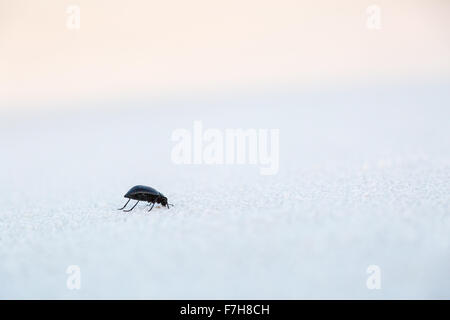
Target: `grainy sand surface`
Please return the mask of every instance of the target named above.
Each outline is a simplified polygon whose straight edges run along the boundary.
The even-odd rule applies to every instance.
[[[164,101],[86,102],[90,106],[72,111],[33,112],[20,116],[4,116],[0,122],[0,298],[288,298],[450,298],[450,212],[449,208],[450,174],[450,89],[443,85],[357,88],[353,90],[251,94],[199,99],[192,98]],[[261,176],[256,165],[175,165],[171,160],[171,133],[178,128],[192,129],[193,120],[201,120],[205,128],[280,128],[280,167],[277,175]],[[116,210],[126,201],[122,195],[135,184],[151,185],[164,193],[175,206],[170,209],[156,208],[148,214],[142,203],[130,215]],[[81,272],[81,290],[69,290],[66,286],[68,265],[79,265]],[[378,265],[381,269],[381,290],[367,290],[368,265]]]

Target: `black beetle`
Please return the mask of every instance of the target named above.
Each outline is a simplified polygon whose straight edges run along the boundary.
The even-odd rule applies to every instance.
[[[132,208],[128,210],[124,210],[124,212],[129,212],[135,208],[137,204],[141,201],[146,201],[150,203],[152,207],[148,211],[152,210],[155,203],[161,204],[163,206],[167,206],[168,210],[170,205],[174,205],[168,203],[168,199],[163,194],[151,187],[140,185],[136,185],[129,190],[124,196],[124,197],[129,199],[123,207],[117,210],[121,210],[125,208],[131,199],[138,200]]]

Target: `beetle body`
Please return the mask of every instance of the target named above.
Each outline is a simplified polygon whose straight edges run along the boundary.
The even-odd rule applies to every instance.
[[[160,204],[169,208],[168,198],[161,193],[154,188],[142,185],[136,185],[129,190],[124,196],[124,197],[129,199],[127,202],[120,210],[124,209],[128,203],[132,199],[137,200],[136,204],[129,210],[123,210],[127,212],[131,211],[140,201],[145,201],[151,204],[150,212],[152,210],[155,203]]]

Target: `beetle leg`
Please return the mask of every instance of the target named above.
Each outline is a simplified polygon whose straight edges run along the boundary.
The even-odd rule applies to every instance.
[[[124,210],[124,212],[129,212],[133,210],[140,201],[137,201],[134,206],[130,209],[128,210]]]
[[[149,212],[153,209],[155,202],[153,202],[150,209],[147,211]]]
[[[125,208],[131,199],[128,199],[128,201],[126,203],[122,208],[116,210],[121,210]]]

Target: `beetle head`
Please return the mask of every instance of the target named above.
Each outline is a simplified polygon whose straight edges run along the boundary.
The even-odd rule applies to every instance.
[[[159,200],[160,200],[160,204],[163,206],[167,206],[168,201],[167,197],[163,196],[161,196]]]

